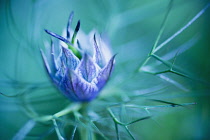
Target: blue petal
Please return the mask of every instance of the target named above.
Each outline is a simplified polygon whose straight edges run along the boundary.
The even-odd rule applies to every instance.
[[[45,67],[49,75],[51,76],[52,73],[49,65],[46,57],[42,50],[40,48],[40,51],[42,56],[43,62],[44,60]]]
[[[94,35],[94,56],[93,56],[96,63],[102,68],[104,65],[104,63],[100,49],[97,43],[95,33]]]
[[[76,95],[73,87],[73,85],[70,75],[70,70],[66,70],[66,71],[65,75],[57,86],[58,88],[59,86],[59,88],[66,97],[74,101],[79,101],[80,97]]]
[[[44,30],[50,35],[56,38],[57,38],[62,41],[68,44],[72,45],[68,40],[61,36],[46,29]]]
[[[62,53],[62,49],[60,44],[60,40],[54,39],[52,43],[51,44],[51,54],[53,55],[54,59],[55,62],[54,62],[56,66],[55,66],[57,70],[62,66],[62,61],[61,63],[62,59],[61,61]]]
[[[61,78],[62,80],[65,75],[67,69],[64,64],[63,64],[58,68],[58,69],[54,76],[54,77],[56,81],[56,83],[60,83],[61,80]],[[62,60],[61,64],[62,63],[64,62]],[[54,82],[55,82],[55,81],[54,80]]]
[[[70,30],[71,30],[70,27],[73,19],[74,13],[73,11],[72,11],[69,17],[69,18],[66,31],[68,31],[66,33],[66,37],[69,41],[71,37]]]
[[[54,49],[54,44],[52,40],[51,41],[51,57],[52,55],[51,59],[52,57],[53,69],[55,69],[57,72],[58,68],[58,65],[55,58]]]
[[[75,73],[73,70],[70,75],[73,89],[74,93],[78,96],[80,101],[89,101],[95,98],[99,92],[99,91],[98,87],[94,84],[90,83],[86,81]]]
[[[63,74],[61,72],[61,67],[57,72],[54,68],[53,73],[52,70],[49,65],[46,57],[42,50],[40,49],[42,56],[45,66],[47,72],[50,78],[55,85],[58,86],[63,76]]]
[[[114,55],[109,61],[108,63],[101,71],[98,75],[93,81],[97,86],[99,89],[103,88],[103,87],[106,83],[109,78],[113,68],[115,56],[117,55]]]
[[[61,59],[63,59],[60,61],[63,61],[67,68],[73,70],[75,70],[80,61],[72,52],[72,51],[63,47],[62,48],[62,55]]]
[[[90,57],[86,54],[84,54],[84,55],[79,66],[78,65],[77,73],[81,74],[81,75],[86,81],[91,82],[93,78],[94,79],[97,75],[99,70],[99,67],[97,67]]]

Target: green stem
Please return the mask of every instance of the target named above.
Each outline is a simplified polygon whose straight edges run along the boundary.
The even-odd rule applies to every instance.
[[[72,112],[78,111],[80,108],[81,110],[82,104],[77,103],[73,103],[66,108],[58,112],[53,115],[48,115],[36,118],[33,118],[37,121],[44,122],[52,120],[55,118],[57,118],[68,114]]]
[[[168,9],[165,16],[161,26],[161,28],[159,32],[156,40],[152,49],[150,53],[151,54],[149,55],[154,54],[156,48],[163,33],[166,26],[167,20],[172,7],[173,1],[174,0],[172,0],[169,2]]]
[[[79,112],[77,111],[74,112],[74,115],[79,125],[80,123],[80,127],[78,127],[78,130],[80,134],[80,139],[83,140],[94,140],[96,139],[93,129],[91,125],[92,125],[88,117],[85,116],[88,116],[88,104],[90,103],[83,103],[82,106],[81,110]]]
[[[57,136],[59,140],[64,140],[64,139],[61,134],[56,121],[55,119],[52,119],[56,132]]]

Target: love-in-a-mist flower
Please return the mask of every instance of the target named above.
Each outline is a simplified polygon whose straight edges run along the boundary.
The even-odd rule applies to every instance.
[[[78,21],[75,29],[73,35],[70,27],[73,17],[73,12],[69,15],[69,20],[67,25],[66,34],[66,38],[56,34],[48,30],[45,30],[47,33],[56,38],[60,41],[51,41],[51,48],[46,49],[46,54],[41,50],[42,57],[48,74],[56,87],[69,99],[74,101],[83,102],[90,101],[96,97],[107,82],[109,78],[113,68],[115,55],[113,57],[110,53],[109,48],[107,44],[104,40],[97,40],[96,35],[89,36],[82,33],[80,34],[78,33],[80,26],[80,21]]]

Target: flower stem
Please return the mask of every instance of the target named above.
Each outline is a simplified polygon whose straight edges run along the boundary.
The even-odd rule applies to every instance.
[[[55,118],[57,118],[68,114],[72,112],[77,111],[80,109],[81,109],[82,105],[78,103],[73,103],[69,105],[69,106],[58,112],[53,115],[48,115],[36,118],[33,118],[37,121],[44,122],[52,120]]]

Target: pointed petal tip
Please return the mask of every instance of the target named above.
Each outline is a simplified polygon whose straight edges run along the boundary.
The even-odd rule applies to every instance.
[[[117,53],[113,55],[110,59],[108,63],[112,61],[113,64],[115,60],[115,59],[118,54]]]
[[[74,15],[74,11],[71,12],[69,17],[73,17]]]
[[[93,36],[94,40],[95,42],[96,40],[96,34],[95,32]]]
[[[54,34],[50,31],[46,29],[43,30],[50,35]]]
[[[40,47],[39,50],[42,56],[42,58],[46,57],[42,49]]]
[[[70,27],[73,20],[74,14],[74,12],[72,11],[69,16],[68,23],[67,23],[66,36],[69,41],[70,38]]]
[[[97,48],[98,46],[96,38],[96,34],[95,32],[93,36],[94,44]]]
[[[67,27],[69,30],[70,28],[70,24],[72,23],[74,15],[74,12],[72,11],[69,16]]]
[[[89,58],[88,54],[86,53],[83,54],[83,59],[85,59]]]
[[[75,30],[77,33],[79,31],[80,27],[80,20],[78,20]]]
[[[69,50],[68,49],[61,45],[61,49],[63,53],[65,53]]]
[[[109,61],[104,68],[104,69],[108,70],[109,74],[107,75],[110,75],[112,71],[115,61],[115,58],[117,54],[116,54],[112,56]]]
[[[117,53],[113,55],[112,58],[114,58],[119,54]]]
[[[48,30],[46,29],[43,30],[46,32],[48,32]]]

